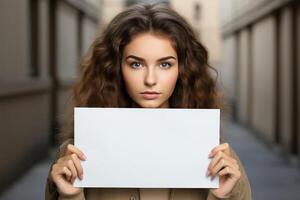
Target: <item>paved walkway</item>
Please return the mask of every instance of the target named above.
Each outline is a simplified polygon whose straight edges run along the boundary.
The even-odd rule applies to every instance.
[[[35,166],[27,173],[23,176],[14,184],[8,189],[0,196],[0,200],[40,200],[44,199],[44,195],[45,181],[47,176],[50,160],[50,158],[46,158],[45,160]]]
[[[281,157],[265,145],[250,133],[252,132],[234,123],[230,123],[228,126],[229,133],[228,131],[227,139],[238,154],[243,163],[249,178],[253,194],[253,199],[258,200],[300,200],[300,168],[294,165],[286,163]]]
[[[283,161],[279,156],[268,148],[252,135],[250,131],[234,123],[230,123],[228,126],[228,135],[225,137],[237,153],[241,159],[243,163],[249,178],[253,193],[253,199],[258,200],[300,200],[300,169]],[[0,200],[39,200],[44,199],[44,192],[45,182],[51,160],[51,156],[32,168],[29,172],[19,179],[19,180],[0,196]]]

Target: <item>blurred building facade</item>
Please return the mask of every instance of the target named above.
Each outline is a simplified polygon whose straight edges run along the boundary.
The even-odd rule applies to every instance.
[[[274,147],[289,158],[297,161],[297,157],[300,158],[300,66],[300,10],[299,1],[294,0],[220,0],[223,50],[223,63],[220,69],[223,84],[226,91],[227,97],[230,101],[233,108],[235,119],[254,130],[260,138],[268,144]]]
[[[24,170],[28,168],[36,161],[46,155],[50,147],[54,142],[54,135],[57,131],[60,120],[62,119],[69,90],[77,75],[78,62],[81,56],[88,48],[98,29],[98,24],[101,13],[101,1],[94,0],[0,0],[0,22],[1,26],[0,37],[0,126],[1,137],[0,148],[1,154],[0,177],[0,188],[4,188],[10,182],[20,175]]]
[[[201,41],[208,51],[209,55],[209,61],[211,65],[215,67],[219,66],[221,59],[221,35],[219,27],[220,27],[219,20],[219,2],[216,0],[209,0],[211,1],[203,0],[191,0],[187,1],[177,0],[170,1],[170,5],[183,16],[184,16],[187,21],[191,24],[198,37],[199,41]]]

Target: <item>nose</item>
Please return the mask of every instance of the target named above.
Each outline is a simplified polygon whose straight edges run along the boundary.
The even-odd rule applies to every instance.
[[[144,81],[145,85],[149,86],[153,86],[156,85],[157,79],[156,81],[156,76],[155,72],[154,67],[150,67],[148,68],[147,69],[147,70]]]

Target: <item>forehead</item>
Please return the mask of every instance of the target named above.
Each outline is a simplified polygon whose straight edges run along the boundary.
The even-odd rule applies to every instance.
[[[148,33],[141,33],[143,34],[139,34],[132,38],[132,40],[125,46],[124,51],[125,56],[131,55],[132,54],[147,59],[164,57],[165,56],[172,56],[177,57],[177,55],[176,51],[172,45],[172,42],[168,37],[156,34]]]

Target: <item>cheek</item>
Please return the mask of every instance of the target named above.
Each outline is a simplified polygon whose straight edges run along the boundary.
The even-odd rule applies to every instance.
[[[177,70],[175,74],[175,72],[171,74],[169,74],[165,77],[164,77],[163,81],[164,79],[164,83],[167,88],[172,89],[175,87],[178,77],[178,73]]]
[[[128,70],[127,71],[126,69],[122,71],[123,78],[127,89],[130,90],[135,90],[139,89],[137,88],[138,84],[136,84],[140,82],[140,77],[137,73],[133,73]],[[130,92],[129,90],[128,92]]]

